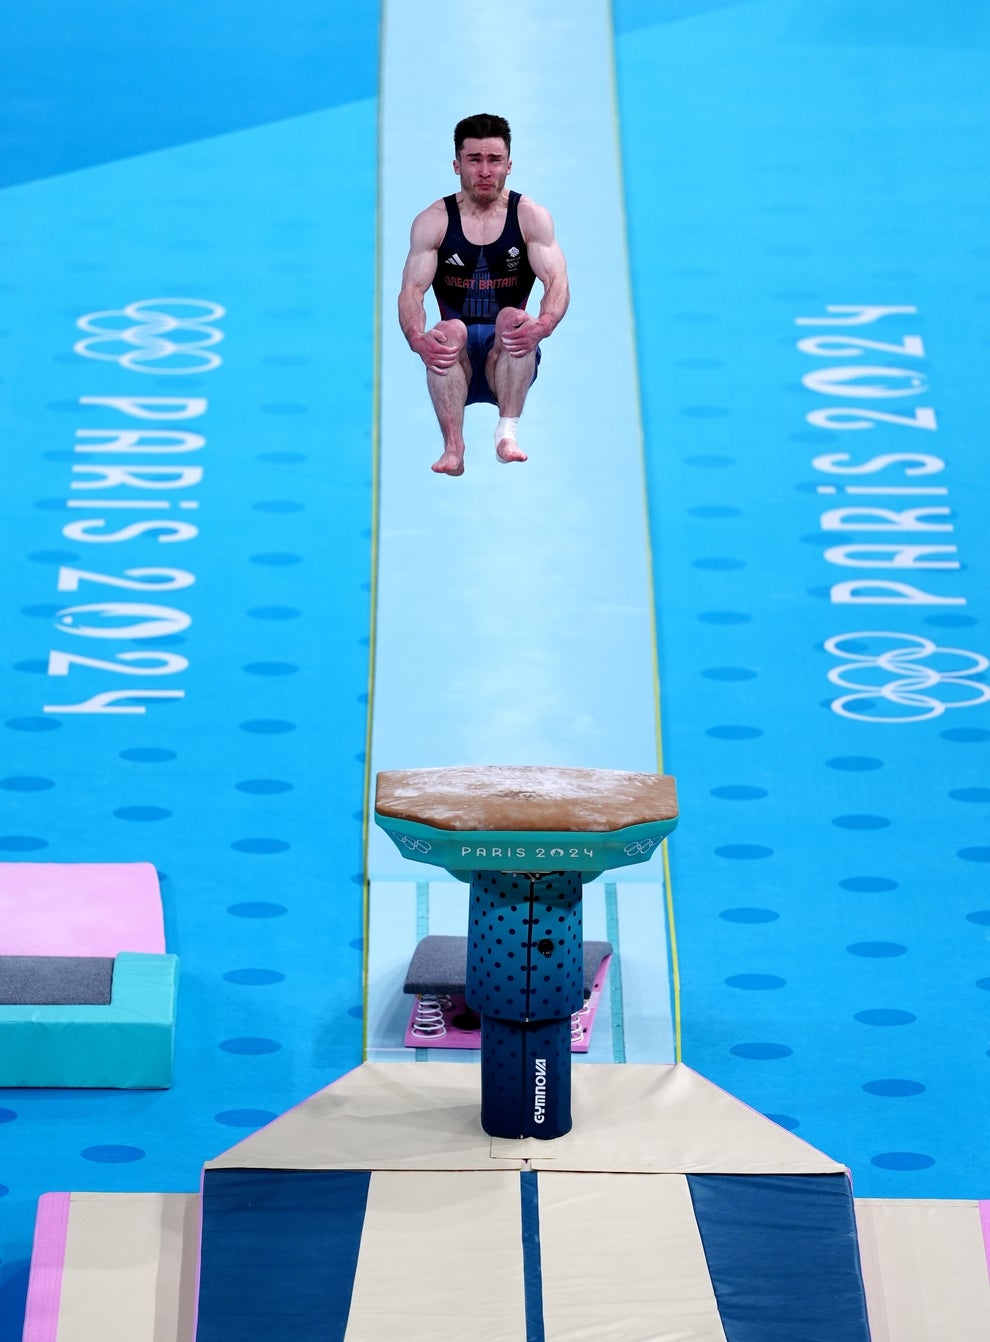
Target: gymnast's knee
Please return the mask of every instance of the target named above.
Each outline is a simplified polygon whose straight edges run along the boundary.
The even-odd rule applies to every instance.
[[[434,329],[438,332],[443,334],[448,345],[461,350],[467,343],[468,335],[467,328],[464,322],[456,318],[439,321]]]
[[[506,329],[516,328],[526,315],[524,310],[513,307],[507,307],[500,310],[496,318],[496,333],[501,335]]]

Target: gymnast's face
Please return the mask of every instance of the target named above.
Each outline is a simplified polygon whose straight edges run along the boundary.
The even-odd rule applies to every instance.
[[[497,199],[503,190],[511,165],[505,141],[498,136],[484,139],[468,138],[464,140],[459,155],[453,162],[454,171],[460,178],[462,189],[467,197],[477,204],[486,205]]]

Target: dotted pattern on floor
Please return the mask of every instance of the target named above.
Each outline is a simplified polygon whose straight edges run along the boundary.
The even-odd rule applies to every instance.
[[[986,357],[990,251],[968,222],[977,207],[971,160],[990,123],[982,53],[966,54],[966,6],[951,3],[918,20],[912,40],[845,4],[786,34],[779,4],[724,7],[683,24],[649,21],[636,5],[620,6],[617,50],[663,687],[664,767],[678,779],[682,824],[669,843],[680,974],[683,1061],[851,1168],[858,1196],[980,1198],[990,1185],[987,990],[990,769],[990,575],[981,539],[987,528],[979,370]],[[913,118],[949,118],[968,129],[951,157],[898,168]],[[857,316],[839,304],[890,305],[898,311]],[[865,104],[875,79],[887,90],[883,107]],[[712,115],[714,86],[733,116]],[[939,74],[930,61],[936,43],[947,59]],[[670,125],[692,126],[690,137],[667,136]],[[662,203],[655,182],[678,183]]]
[[[174,1085],[165,1092],[0,1091],[0,1335],[17,1337],[38,1195],[53,1190],[196,1190],[202,1163],[360,1062],[362,1003],[362,828],[370,588],[372,311],[331,330],[342,283],[373,291],[376,107],[371,100],[247,130],[40,180],[4,191],[5,247],[0,257],[4,361],[0,416],[13,467],[1,505],[0,560],[6,577],[0,782],[0,861],[151,862],[159,869],[168,950],[180,956]],[[128,304],[159,294],[178,296],[213,324],[215,366],[181,372],[181,350],[143,372],[118,360],[145,347],[124,342]],[[86,314],[102,314],[108,360],[74,352]],[[339,48],[339,60],[366,64],[371,89],[378,78],[375,15],[366,44]],[[93,696],[127,691],[99,712],[72,711]],[[336,173],[347,174],[350,209],[339,210]],[[180,111],[172,98],[156,101],[152,118]],[[151,24],[183,26],[182,7]],[[144,484],[112,479],[122,465]]]

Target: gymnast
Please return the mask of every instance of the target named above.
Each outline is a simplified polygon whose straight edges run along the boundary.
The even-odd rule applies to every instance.
[[[463,423],[465,405],[481,402],[496,405],[500,414],[495,433],[496,456],[503,464],[528,460],[516,439],[517,424],[540,361],[539,341],[551,334],[567,310],[569,296],[566,263],[555,237],[552,215],[541,205],[505,187],[511,168],[509,123],[499,115],[479,114],[462,119],[454,129],[454,171],[460,179],[460,190],[432,204],[414,218],[398,303],[400,326],[409,344],[426,366],[428,390],[443,434],[443,452],[431,469],[438,474],[462,476],[464,452]],[[425,293],[432,286],[442,319],[431,330],[426,329]],[[536,278],[544,287],[538,316],[534,318],[524,310]]]

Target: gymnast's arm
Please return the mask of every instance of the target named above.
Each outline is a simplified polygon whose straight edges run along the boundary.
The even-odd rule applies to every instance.
[[[428,367],[447,363],[456,361],[457,352],[443,349],[447,343],[445,335],[435,329],[426,332],[425,295],[435,277],[438,260],[438,250],[446,228],[446,211],[442,201],[438,201],[416,216],[412,224],[409,250],[404,267],[398,303],[399,324],[410,347]]]
[[[519,221],[527,247],[531,267],[544,288],[539,314],[534,323],[537,328],[537,341],[549,336],[563,317],[569,304],[569,288],[566,261],[555,236],[554,222],[548,210],[523,196],[519,203]]]

